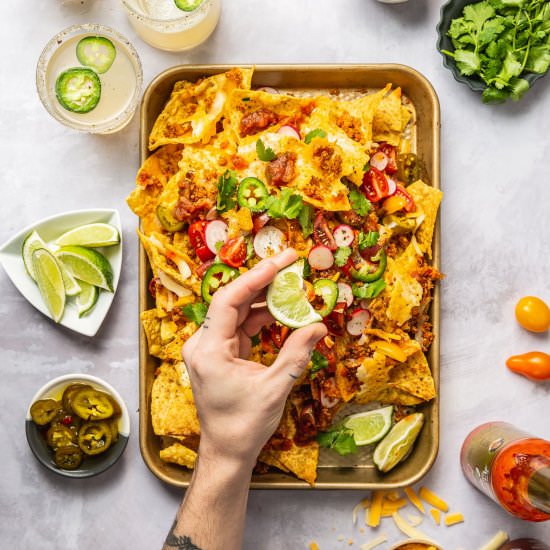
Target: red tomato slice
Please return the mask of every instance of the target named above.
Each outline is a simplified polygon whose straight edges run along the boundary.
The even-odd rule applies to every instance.
[[[268,214],[266,212],[253,216],[253,232],[254,234],[258,233],[259,230],[266,225],[271,218],[270,218]]]
[[[316,243],[328,247],[331,251],[335,251],[338,247],[336,243],[333,235],[331,231],[328,226],[328,224],[321,211],[315,216],[314,225],[313,237]]]
[[[379,151],[385,153],[388,158],[388,163],[384,171],[390,175],[396,173],[398,169],[397,164],[397,155],[396,148],[391,145],[386,143],[382,143],[379,147]]]
[[[377,169],[371,166],[369,170],[364,175],[362,189],[367,199],[372,202],[377,202],[387,196],[389,191],[388,182],[385,175]]]
[[[270,326],[271,338],[275,346],[280,349],[284,343],[290,332],[290,329],[286,326],[274,324]]]
[[[243,265],[247,256],[247,246],[244,236],[234,238],[230,239],[220,248],[219,255],[223,263],[236,268]]]
[[[402,197],[405,201],[405,205],[404,210],[407,212],[412,212],[416,210],[416,206],[414,200],[410,194],[406,191],[404,187],[401,183],[397,183],[397,187],[396,191],[393,195]]]
[[[325,342],[323,337],[316,345],[315,349],[320,353],[327,359],[328,363],[328,371],[333,372],[336,366],[336,357],[333,349],[328,347]]]
[[[205,262],[215,257],[215,254],[207,247],[205,239],[205,229],[208,223],[208,222],[204,220],[195,222],[189,226],[188,233],[191,244],[195,250],[198,258],[203,262]]]

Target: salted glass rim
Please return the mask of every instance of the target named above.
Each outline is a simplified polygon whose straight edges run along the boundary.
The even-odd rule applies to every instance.
[[[197,13],[203,11],[213,3],[213,0],[203,0],[201,4],[194,10],[189,12],[182,11],[182,15],[176,18],[164,19],[155,18],[136,10],[133,6],[129,4],[128,0],[120,0],[129,13],[131,15],[137,19],[161,25],[168,25],[184,21],[191,17]]]

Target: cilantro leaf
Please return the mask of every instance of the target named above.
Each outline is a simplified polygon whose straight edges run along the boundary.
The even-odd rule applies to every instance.
[[[486,1],[482,1],[474,4],[470,4],[465,6],[463,11],[464,17],[467,21],[473,22],[476,27],[480,29],[485,21],[489,19],[495,15],[495,11],[493,7]]]
[[[298,217],[304,205],[301,196],[294,194],[293,190],[289,188],[283,188],[279,196],[275,195],[269,196],[266,200],[267,214],[273,218],[281,218],[294,219]]]
[[[361,299],[371,299],[377,296],[385,289],[386,285],[385,281],[383,279],[379,279],[372,283],[363,285],[361,286],[356,283],[352,283],[352,292],[355,297]]]
[[[500,90],[492,86],[488,86],[482,93],[482,99],[483,103],[490,104],[496,104],[505,102],[509,95],[507,91]]]
[[[317,441],[321,447],[332,449],[343,456],[348,454],[357,452],[357,448],[353,434],[353,431],[342,426],[332,428],[326,432],[320,432],[317,437]]]
[[[234,207],[236,203],[234,196],[237,188],[237,181],[236,172],[227,169],[226,171],[219,179],[217,187],[218,189],[217,203],[216,207],[218,211],[224,212]]]
[[[510,97],[515,101],[519,100],[529,89],[529,82],[522,78],[513,78],[510,83]]]
[[[301,226],[302,230],[303,237],[306,238],[310,236],[313,232],[313,208],[310,204],[304,203],[303,206],[298,215],[298,220]]]
[[[546,72],[550,65],[550,45],[531,46],[526,63],[525,70],[528,71],[541,74]]]
[[[198,302],[196,303],[190,303],[185,305],[181,307],[181,310],[188,320],[194,322],[198,325],[200,325],[204,322],[208,310],[208,306],[202,302]]]
[[[454,51],[454,58],[458,68],[462,74],[467,76],[471,75],[480,70],[481,64],[479,56],[473,51],[466,50],[462,49],[459,49]]]
[[[262,161],[267,162],[274,160],[276,157],[276,155],[272,148],[266,148],[262,140],[258,139],[256,143],[256,150],[258,158]]]
[[[338,248],[334,254],[334,258],[336,266],[340,267],[346,264],[351,254],[352,250],[349,246],[345,246],[347,247],[342,247]]]
[[[358,215],[362,216],[366,216],[373,206],[371,204],[362,192],[355,187],[351,187],[349,191],[349,198],[351,205],[353,209]]]
[[[322,354],[318,350],[314,350],[311,357],[312,366],[310,370],[310,375],[312,379],[315,378],[318,371],[328,368],[328,359]]]
[[[319,128],[312,130],[305,135],[304,141],[306,144],[310,144],[312,140],[316,137],[318,137],[325,138],[327,135],[325,131]]]
[[[364,250],[365,248],[369,248],[375,246],[379,239],[379,233],[375,231],[370,231],[366,234],[361,230],[358,236],[358,245],[360,250]]]

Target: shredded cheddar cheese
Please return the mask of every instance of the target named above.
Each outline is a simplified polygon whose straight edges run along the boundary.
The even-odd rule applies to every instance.
[[[367,525],[371,527],[377,527],[380,523],[382,507],[384,495],[383,491],[375,491],[373,495],[372,504],[369,509],[368,514]]]
[[[313,541],[309,543],[309,550],[319,550],[319,548],[318,544],[314,541]]]
[[[437,495],[425,487],[421,487],[419,493],[420,498],[421,498],[429,504],[447,514],[449,507],[447,503]]]
[[[431,542],[431,540],[426,534],[419,530],[414,527],[405,520],[399,513],[400,512],[395,512],[392,516],[395,523],[398,528],[405,534],[411,538],[424,539]]]
[[[440,525],[441,515],[441,513],[439,509],[433,508],[431,510],[430,508],[430,513],[434,521],[437,525]]]
[[[464,521],[464,518],[462,514],[458,512],[456,512],[447,515],[444,520],[446,526],[451,526]]]
[[[498,531],[489,541],[479,548],[479,550],[498,550],[509,538],[508,534],[504,531]]]
[[[425,510],[423,505],[421,501],[415,491],[412,487],[406,487],[404,490],[411,503],[423,514],[425,514]]]
[[[423,518],[422,517],[415,514],[409,514],[411,513],[407,514],[407,519],[409,522],[413,527],[417,527],[419,525],[423,522]]]
[[[360,550],[371,550],[377,546],[378,546],[382,544],[388,540],[387,536],[384,534],[380,534],[380,535],[368,542],[363,544],[360,546]]]

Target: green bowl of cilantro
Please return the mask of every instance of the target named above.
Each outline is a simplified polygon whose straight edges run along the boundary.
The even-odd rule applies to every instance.
[[[546,73],[550,65],[550,2],[546,0],[451,0],[441,8],[441,19],[437,29],[439,34],[438,49],[442,53],[444,66],[450,70],[457,81],[465,83],[474,91],[481,92],[483,103],[503,103],[509,99],[518,100],[532,87],[533,83]]]

